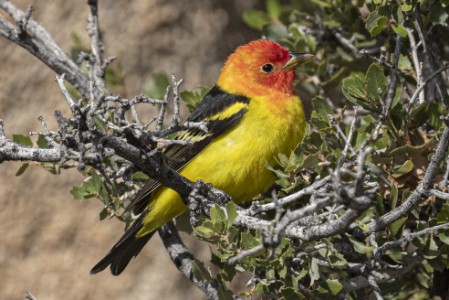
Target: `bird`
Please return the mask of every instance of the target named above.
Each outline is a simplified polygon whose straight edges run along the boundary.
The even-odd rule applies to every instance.
[[[256,40],[240,46],[229,56],[222,68],[216,83],[194,109],[187,121],[192,122],[206,121],[207,132],[194,128],[180,131],[175,135],[176,139],[191,141],[185,145],[169,145],[164,152],[170,159],[168,164],[182,175],[193,182],[201,180],[227,193],[237,205],[247,202],[259,194],[266,192],[275,182],[275,175],[266,168],[267,164],[276,165],[276,158],[280,153],[288,155],[298,146],[304,135],[306,120],[301,100],[294,90],[295,72],[296,67],[307,61],[311,60],[314,56],[308,53],[293,53],[274,41],[264,40]],[[188,209],[177,192],[150,179],[137,194],[129,206],[137,217],[114,246],[110,250],[91,270],[91,275],[100,272],[110,266],[112,275],[119,275],[141,250],[159,228]]]

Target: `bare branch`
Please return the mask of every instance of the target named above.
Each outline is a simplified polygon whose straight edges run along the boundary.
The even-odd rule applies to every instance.
[[[98,5],[97,0],[87,0],[90,9],[90,13],[88,17],[88,22],[87,31],[91,41],[91,50],[92,48],[91,63],[93,64],[94,72],[94,77],[95,88],[98,89],[100,94],[104,94],[106,90],[105,82],[104,81],[106,68],[108,64],[112,62],[112,60],[108,60],[108,63],[104,64],[103,57],[104,47],[101,38],[100,30],[99,26]]]
[[[185,277],[191,281],[201,290],[205,293],[208,299],[219,299],[218,290],[218,283],[215,279],[209,282],[196,277],[194,271],[195,258],[189,251],[183,243],[173,223],[174,222],[169,222],[158,230],[160,236],[173,262],[178,269]]]
[[[417,255],[412,255],[404,258],[403,262],[402,267],[396,268],[388,268],[385,270],[379,272],[375,271],[371,271],[369,275],[360,275],[341,282],[345,291],[347,293],[366,288],[372,286],[370,282],[367,277],[372,275],[371,279],[378,284],[380,283],[387,282],[404,275],[423,261],[423,258]]]
[[[422,23],[421,15],[420,10],[420,5],[418,2],[413,12],[414,19],[413,20],[416,29],[420,38],[420,42],[422,43],[423,48],[423,52],[428,62],[427,66],[429,67],[432,74],[436,74],[435,80],[436,84],[437,91],[442,101],[447,108],[449,105],[449,97],[445,85],[443,78],[439,75],[442,75],[436,71],[438,68],[438,64],[433,54],[435,52],[428,48],[427,37],[423,32],[424,27]]]
[[[27,18],[27,13],[22,11],[16,7],[9,1],[0,1],[0,8],[6,12],[18,23],[24,20],[28,20],[26,23],[26,34],[20,34],[21,30],[0,16],[0,35],[8,39],[12,42],[19,45],[24,48],[39,59],[53,70],[60,75],[66,73],[67,80],[82,93],[85,98],[89,98],[89,80],[75,63],[71,59],[55,42],[49,33],[40,25],[31,18]]]
[[[412,52],[412,59],[417,79],[417,87],[420,87],[422,84],[422,64],[419,60],[418,53],[418,46],[416,43],[415,37],[411,28],[406,27],[409,39]],[[424,103],[425,99],[425,93],[421,91],[419,94],[419,101],[420,103]]]
[[[287,196],[278,200],[278,204],[280,207],[284,207],[298,200],[307,195],[310,195],[317,192],[317,190],[321,188],[329,182],[331,178],[329,175],[324,178],[316,181],[311,185],[297,192]],[[254,215],[272,210],[276,208],[274,203],[269,203],[260,206],[256,205],[251,206],[250,210],[252,215]]]
[[[421,93],[426,86],[428,84],[437,76],[439,75],[446,70],[449,69],[449,64],[445,64],[437,70],[432,74],[426,80],[420,84],[413,94],[411,98],[408,106],[407,109],[410,110],[410,109],[415,103],[418,96],[422,94]]]
[[[38,162],[59,162],[63,155],[62,151],[59,149],[36,149],[23,146],[17,144],[7,139],[6,138],[3,125],[3,120],[0,119],[0,163],[7,161],[22,161],[26,160]]]
[[[168,99],[170,94],[171,86],[167,86],[165,96],[161,105],[161,106],[158,118],[157,119],[156,131],[159,132],[163,129],[162,128],[166,111],[166,110],[168,103]]]
[[[406,242],[409,242],[418,237],[424,235],[433,233],[437,235],[438,231],[449,227],[449,223],[443,223],[445,224],[438,225],[431,227],[415,232],[414,232],[407,234],[399,239],[394,241],[390,241],[377,248],[374,252],[375,257],[380,260],[380,256],[384,254],[386,251],[390,249],[398,246]]]
[[[239,262],[243,260],[245,258],[249,256],[254,255],[261,251],[265,249],[265,245],[261,244],[255,247],[241,252],[237,255],[233,257],[232,257],[228,260],[228,264],[230,265],[234,265]]]
[[[368,143],[377,139],[378,137],[381,126],[382,126],[389,114],[392,102],[395,94],[397,78],[399,60],[400,56],[401,44],[401,37],[396,35],[396,41],[394,54],[393,63],[390,76],[390,80],[387,91],[386,97],[383,105],[381,114],[379,117],[379,121],[375,128],[371,137],[367,142]],[[360,148],[364,148],[366,144],[363,144]]]
[[[172,122],[173,126],[178,127],[179,123],[181,122],[180,111],[180,101],[179,88],[183,81],[183,78],[178,81],[176,81],[176,79],[174,75],[172,75],[173,87],[173,93],[174,111],[172,119]]]

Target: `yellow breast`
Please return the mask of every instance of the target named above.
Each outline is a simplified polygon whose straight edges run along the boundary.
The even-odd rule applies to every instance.
[[[302,140],[305,124],[305,119],[301,103],[298,97],[292,96],[286,99],[279,99],[275,102],[271,101],[265,97],[256,97],[251,99],[246,113],[236,126],[214,141],[181,170],[182,175],[193,181],[200,179],[211,183],[216,187],[225,191],[238,203],[250,200],[254,196],[268,189],[274,183],[274,177],[266,167],[266,163],[275,164],[274,157],[280,153],[289,154],[298,144]]]
[[[302,139],[305,126],[305,118],[301,102],[297,96],[280,97],[273,101],[269,101],[274,97],[259,97],[251,98],[246,112],[236,126],[215,140],[180,170],[181,174],[192,181],[202,180],[207,183],[212,183],[214,187],[223,190],[232,197],[235,202],[240,203],[251,200],[254,196],[267,190],[274,182],[275,178],[271,172],[265,168],[267,163],[275,165],[275,158],[279,153],[290,154]],[[137,237],[143,236],[155,230],[187,209],[177,193],[173,190],[162,186],[154,194],[143,222],[143,228],[138,232]]]

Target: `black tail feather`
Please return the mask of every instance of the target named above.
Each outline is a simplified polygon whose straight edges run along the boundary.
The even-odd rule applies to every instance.
[[[136,238],[136,234],[142,227],[142,221],[144,214],[141,214],[128,229],[121,238],[111,249],[108,254],[91,269],[90,274],[95,274],[104,270],[110,265],[110,270],[113,275],[119,275],[127,266],[133,257],[137,256],[138,254],[149,240],[153,236],[154,232],[139,238]]]

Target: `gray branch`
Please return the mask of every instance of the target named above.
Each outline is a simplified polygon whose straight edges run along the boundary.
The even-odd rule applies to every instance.
[[[395,221],[404,216],[420,203],[426,199],[432,186],[439,169],[440,163],[445,157],[449,144],[449,129],[446,127],[440,139],[440,141],[435,152],[432,157],[428,167],[425,173],[423,181],[419,184],[415,190],[407,199],[404,203],[380,217],[371,221],[368,225],[369,227],[369,233],[380,231],[388,226]]]
[[[10,15],[17,24],[22,24],[23,19],[27,20],[25,28],[20,29],[19,25],[15,25],[9,22],[4,18],[0,16],[0,35],[8,39],[12,42],[24,48],[39,59],[58,74],[65,74],[68,81],[82,93],[83,97],[89,98],[89,80],[77,65],[73,61],[56,43],[48,32],[38,23],[31,18],[27,17],[27,13],[14,6],[11,2],[4,0],[0,0],[0,8]]]
[[[159,233],[170,257],[177,268],[185,277],[189,279],[201,290],[205,293],[208,299],[219,299],[218,288],[218,282],[215,280],[208,281],[195,276],[193,263],[196,260],[182,241],[173,223],[174,222],[169,222],[158,230]]]

